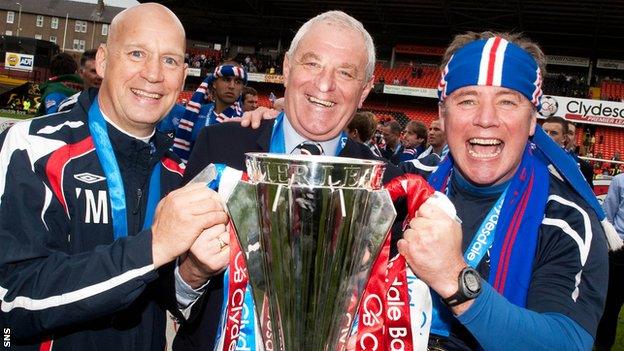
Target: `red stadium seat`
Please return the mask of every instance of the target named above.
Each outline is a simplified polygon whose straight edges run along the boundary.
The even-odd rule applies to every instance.
[[[377,62],[374,73],[375,71],[376,80],[378,81],[383,77],[386,84],[393,84],[396,77],[401,85],[405,81],[407,81],[407,86],[430,88],[437,88],[439,76],[439,72],[437,68],[432,66],[421,66],[423,72],[421,77],[412,77],[412,67],[406,64],[400,64],[393,68],[385,67],[385,63],[381,62]]]
[[[624,82],[617,81],[603,80],[601,84],[601,98],[604,100],[615,100],[619,101],[624,99]]]

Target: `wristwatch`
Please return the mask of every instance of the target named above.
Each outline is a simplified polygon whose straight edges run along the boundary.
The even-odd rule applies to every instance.
[[[471,267],[467,266],[460,273],[458,277],[458,291],[449,297],[444,299],[443,302],[448,306],[453,307],[469,300],[475,299],[480,293],[482,287],[481,278],[478,272]]]

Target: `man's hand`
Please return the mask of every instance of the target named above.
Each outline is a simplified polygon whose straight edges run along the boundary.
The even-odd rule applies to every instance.
[[[467,265],[464,260],[461,249],[462,239],[461,225],[448,216],[441,208],[425,202],[418,210],[415,217],[410,222],[409,227],[404,233],[404,238],[398,241],[398,250],[405,258],[410,267],[415,274],[443,298],[449,297],[458,290],[458,277],[461,270]]]
[[[203,231],[193,244],[189,252],[181,258],[179,270],[180,274],[184,281],[194,289],[201,287],[208,279],[224,270],[228,264],[230,253],[230,235],[224,224],[219,224]]]
[[[236,122],[240,121],[242,127],[247,127],[251,126],[252,129],[258,129],[262,121],[262,120],[275,119],[279,115],[280,111],[260,106],[255,110],[243,113],[243,117],[226,119],[227,122]]]
[[[161,200],[157,207],[152,227],[152,244],[153,264],[157,268],[173,260],[178,256],[185,252],[192,246],[196,239],[204,230],[227,222],[228,217],[222,206],[217,193],[210,189],[203,183],[194,183],[174,191]]]

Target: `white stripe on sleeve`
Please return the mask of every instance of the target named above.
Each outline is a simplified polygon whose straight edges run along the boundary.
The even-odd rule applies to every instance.
[[[5,297],[8,291],[5,287],[0,286],[0,292],[1,308],[2,312],[9,312],[16,308],[21,308],[32,311],[37,311],[55,307],[62,306],[77,302],[94,296],[103,293],[129,281],[148,273],[154,269],[153,263],[150,265],[128,271],[102,282],[73,291],[41,299],[34,299],[24,296],[18,296],[12,301],[6,301]]]

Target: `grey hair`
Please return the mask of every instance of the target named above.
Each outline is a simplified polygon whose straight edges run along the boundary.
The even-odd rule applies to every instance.
[[[313,25],[323,22],[337,24],[349,29],[352,29],[362,34],[366,47],[368,60],[365,72],[365,81],[367,82],[372,78],[374,71],[376,59],[375,46],[372,38],[361,22],[342,11],[327,11],[310,19],[300,27],[298,31],[295,35],[286,54],[289,59],[291,60],[301,40],[309,31]]]

